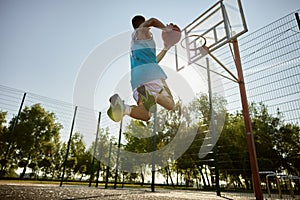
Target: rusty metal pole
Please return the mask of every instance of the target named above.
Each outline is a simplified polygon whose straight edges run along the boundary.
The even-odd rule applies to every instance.
[[[252,129],[250,116],[249,111],[247,98],[244,80],[239,51],[237,38],[231,41],[233,45],[235,63],[239,80],[239,86],[242,105],[245,125],[246,131],[246,136],[248,147],[249,154],[250,158],[250,162],[254,186],[255,195],[257,200],[263,200],[263,196],[259,174],[259,170],[257,161],[256,152],[253,134],[252,133]]]

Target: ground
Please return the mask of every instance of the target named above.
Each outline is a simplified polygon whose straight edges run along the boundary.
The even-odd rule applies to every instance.
[[[18,184],[15,183],[11,184],[0,184],[0,199],[11,200],[16,200],[14,199],[23,200],[75,200],[80,199],[97,200],[108,199],[141,200],[173,200],[196,199],[224,199],[220,197],[217,197],[215,193],[211,192],[201,192],[177,190],[165,190],[157,189],[157,191],[153,193],[151,190],[139,189],[107,189],[91,187],[83,186],[64,186],[60,187],[56,185]]]
[[[71,200],[79,200],[83,199],[90,200],[129,200],[196,200],[206,200],[235,199],[244,200],[255,199],[254,194],[238,193],[233,194],[227,193],[222,193],[221,197],[217,196],[215,192],[188,190],[172,190],[155,188],[155,192],[151,192],[150,188],[128,188],[108,189],[84,186],[64,185],[60,188],[58,184],[36,184],[20,182],[21,183],[15,182],[0,181],[0,200]],[[267,199],[280,199],[275,197]],[[293,199],[289,197],[283,199]],[[295,199],[299,199],[297,195]],[[264,195],[266,200],[267,195]]]

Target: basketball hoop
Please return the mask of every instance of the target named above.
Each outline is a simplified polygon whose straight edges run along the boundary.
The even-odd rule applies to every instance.
[[[200,35],[189,35],[187,36],[181,40],[181,44],[182,48],[187,49],[190,51],[196,51],[200,50],[204,48],[206,44],[206,38]]]

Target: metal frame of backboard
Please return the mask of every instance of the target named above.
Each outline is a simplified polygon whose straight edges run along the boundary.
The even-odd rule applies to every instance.
[[[248,146],[249,155],[255,195],[257,200],[263,200],[263,196],[259,174],[254,139],[252,132],[251,120],[249,112],[248,104],[242,68],[237,38],[248,31],[241,3],[241,0],[220,0],[211,7],[182,30],[184,35],[183,39],[185,44],[180,50],[185,50],[188,64],[197,64],[198,61],[205,56],[210,56],[233,77],[233,81],[239,84],[244,120],[246,132],[246,138]],[[226,68],[212,53],[212,52],[226,44],[231,44],[233,48],[233,56],[236,68],[236,75]],[[178,51],[178,44],[175,47],[175,59],[177,72],[186,67],[184,66],[179,67],[178,62],[179,58]],[[205,42],[198,40],[203,40],[204,38]]]
[[[205,12],[188,25],[182,30],[184,41],[187,55],[187,59],[188,65],[194,63],[206,55],[201,54],[201,49],[194,49],[205,37],[206,46],[209,50],[210,53],[233,40],[248,31],[244,14],[240,0],[220,0],[212,6]],[[177,72],[181,69],[177,65]],[[189,37],[191,36],[199,36],[197,37]]]

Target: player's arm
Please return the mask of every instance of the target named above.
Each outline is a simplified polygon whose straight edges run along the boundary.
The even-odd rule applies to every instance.
[[[164,49],[158,54],[156,58],[158,63],[161,61],[169,49],[177,43],[178,43],[181,37],[181,32],[180,28],[176,25],[172,23],[168,24],[165,29],[162,33],[162,38],[164,42]],[[170,38],[170,33],[173,35]],[[171,31],[173,31],[172,32],[168,32]]]
[[[164,49],[160,51],[160,52],[156,57],[157,62],[159,63],[163,58],[166,54],[169,49],[168,47],[164,47]]]
[[[165,26],[162,22],[155,18],[150,18],[140,25],[137,31],[137,39],[139,40],[143,40],[150,39],[152,36],[149,30],[151,28],[149,27],[153,27],[163,30],[167,31],[169,27]]]
[[[167,52],[171,47],[172,46],[174,45],[172,44],[170,44],[169,41],[165,40],[167,39],[167,36],[164,34],[168,31],[172,30],[173,25],[174,26],[171,22],[171,25],[167,25],[165,29],[162,34],[162,38],[164,42],[164,49],[160,51],[160,52],[156,57],[156,59],[158,63],[163,59]]]
[[[140,28],[144,27],[148,28],[151,27],[155,27],[161,29],[165,29],[166,27],[162,22],[155,18],[151,18],[145,21],[145,22],[140,25]]]

